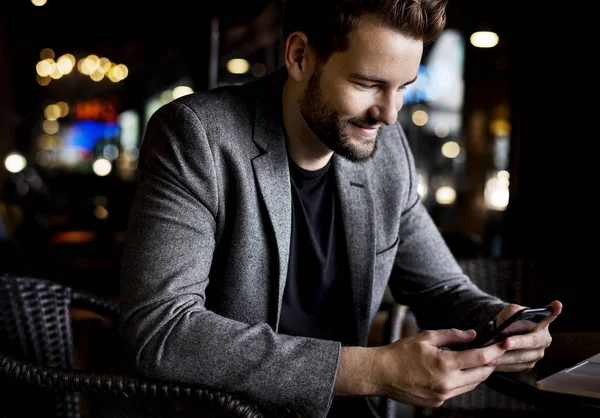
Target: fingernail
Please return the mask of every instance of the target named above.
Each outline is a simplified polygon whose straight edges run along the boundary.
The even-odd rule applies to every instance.
[[[493,360],[487,364],[490,366],[496,366],[498,362],[495,358],[494,360]]]
[[[508,346],[509,348],[513,348],[515,345],[515,341],[513,340],[508,340]]]

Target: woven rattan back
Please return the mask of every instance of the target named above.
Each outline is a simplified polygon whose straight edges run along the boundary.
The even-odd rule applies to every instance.
[[[0,351],[15,358],[42,366],[63,369],[72,369],[74,365],[74,357],[69,309],[71,294],[70,289],[44,280],[0,276]],[[55,417],[79,417],[79,396],[75,393],[61,393],[39,387],[27,386],[4,380],[0,382],[0,413],[2,417],[22,416]]]
[[[71,325],[71,308],[82,309],[98,315],[113,324],[118,324],[119,313],[118,304],[112,300],[42,279],[0,276],[0,418],[7,418],[29,416],[78,418],[86,412],[85,416],[106,418],[127,417],[149,417],[260,418],[264,417],[263,412],[253,403],[217,389],[179,382],[150,379],[128,373],[118,364],[113,364],[108,367],[76,367],[74,357],[75,346]],[[83,394],[85,408],[80,409],[79,394]]]

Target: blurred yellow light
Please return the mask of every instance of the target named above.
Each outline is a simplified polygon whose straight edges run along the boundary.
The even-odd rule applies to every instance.
[[[55,57],[55,52],[50,48],[43,48],[40,52],[40,54],[39,55],[41,60],[49,59],[53,60]]]
[[[235,74],[243,74],[249,71],[250,67],[249,63],[247,60],[239,58],[235,58],[237,59],[232,59],[228,61],[227,65],[227,69],[230,73]]]
[[[36,75],[36,80],[40,86],[47,86],[50,82],[51,81],[51,77],[49,76],[44,76]]]
[[[104,57],[100,59],[100,68],[102,68],[103,72],[106,73],[109,71],[112,65],[111,61],[108,58]]]
[[[95,207],[94,212],[94,216],[98,219],[102,220],[107,219],[109,214],[107,209],[103,206],[99,205]]]
[[[459,155],[460,151],[460,147],[457,142],[453,141],[449,141],[444,144],[443,145],[441,149],[442,154],[447,158],[451,158],[449,159],[455,158]]]
[[[58,105],[54,104],[49,104],[51,105],[46,106],[44,110],[44,115],[47,120],[54,120],[58,119],[61,115],[61,109]]]
[[[489,48],[493,47],[497,45],[499,41],[499,36],[495,32],[487,31],[479,31],[473,33],[470,37],[470,41],[473,46],[480,48]]]
[[[87,75],[91,75],[100,66],[100,62],[99,58],[95,55],[89,55],[89,56],[83,59],[81,66],[81,70],[83,74]]]
[[[173,99],[176,99],[183,96],[193,93],[193,89],[191,87],[187,86],[178,86],[173,89],[172,93]]]
[[[490,122],[490,130],[493,134],[495,136],[507,136],[509,135],[511,130],[511,126],[509,122],[505,119],[496,119]]]
[[[63,74],[68,74],[72,71],[73,67],[73,63],[70,57],[66,55],[62,55],[64,56],[59,57],[56,63],[58,70]]]
[[[44,132],[50,135],[56,134],[59,130],[59,123],[55,120],[53,120],[45,119],[42,124],[42,128]]]
[[[121,73],[121,80],[125,79],[128,75],[128,71],[129,71],[127,66],[123,64],[119,64],[115,66]]]
[[[63,101],[60,101],[56,103],[60,110],[60,117],[66,117],[69,113],[70,109],[68,103],[67,103]]]
[[[51,58],[47,58],[38,62],[36,65],[36,70],[37,74],[41,77],[45,77],[50,75],[54,70],[55,63],[54,62]]]
[[[56,63],[53,67],[54,69],[52,73],[50,75],[51,78],[56,79],[60,79],[63,75],[63,73],[59,71],[58,66],[57,68]]]
[[[90,74],[90,78],[94,81],[98,82],[102,80],[104,77],[104,73],[101,71],[99,71],[100,66],[99,68],[94,71]]]
[[[31,0],[31,3],[35,6],[39,7],[44,6],[47,2],[47,0]]]
[[[423,126],[427,123],[428,119],[428,113],[423,110],[416,110],[412,115],[412,120],[415,125],[419,126]]]

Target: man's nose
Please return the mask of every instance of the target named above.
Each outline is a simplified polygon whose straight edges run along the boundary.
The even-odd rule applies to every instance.
[[[382,93],[378,99],[378,102],[371,108],[371,115],[373,118],[386,125],[391,125],[395,123],[403,103],[403,96],[402,91],[394,91],[390,92]]]

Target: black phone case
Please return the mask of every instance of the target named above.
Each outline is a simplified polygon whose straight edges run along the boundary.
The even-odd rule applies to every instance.
[[[525,308],[517,312],[499,325],[496,324],[496,317],[477,330],[477,337],[471,342],[467,344],[461,344],[450,347],[452,350],[459,351],[486,346],[494,342],[494,338],[500,334],[511,325],[520,320],[528,320],[536,324],[540,322],[552,313],[552,309],[548,307],[543,308]],[[509,336],[508,334],[497,341],[500,342]],[[516,335],[514,333],[510,335]]]

